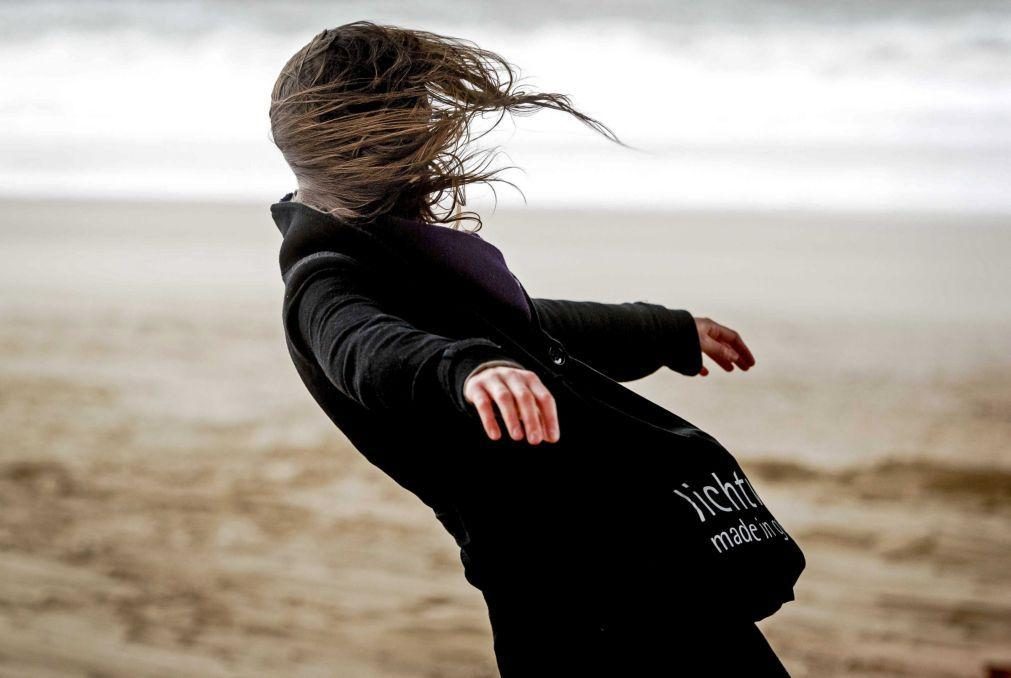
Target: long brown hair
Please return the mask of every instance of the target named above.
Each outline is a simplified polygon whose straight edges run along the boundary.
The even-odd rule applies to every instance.
[[[500,123],[506,113],[525,115],[544,108],[566,112],[616,143],[626,146],[607,126],[573,108],[567,95],[524,91],[517,86],[516,67],[498,55],[463,39],[361,21],[320,32],[285,64],[273,88],[270,114],[272,137],[299,181],[299,200],[348,222],[362,222],[387,214],[445,224],[469,218],[481,226],[480,215],[459,209],[466,204],[465,186],[474,183],[498,181],[516,185],[495,175],[507,168],[490,169],[495,149],[473,150],[470,145]],[[473,137],[469,126],[474,118],[495,110],[500,114],[487,131]]]

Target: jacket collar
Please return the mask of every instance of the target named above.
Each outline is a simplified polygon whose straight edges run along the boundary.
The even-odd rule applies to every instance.
[[[291,208],[294,206],[302,204],[294,201],[295,192],[289,192],[282,197],[279,201],[271,206],[271,213],[275,223],[283,238],[286,236],[299,210]]]
[[[401,264],[419,273],[425,265],[399,242],[384,235],[390,226],[395,227],[396,217],[379,217],[370,227],[356,225],[302,203],[293,200],[294,193],[289,193],[271,206],[272,217],[283,238],[279,255],[279,262],[282,276],[299,260],[318,251],[327,250],[364,256],[372,264],[397,266]],[[523,292],[531,309],[533,330],[538,333],[543,327],[535,305],[524,287]],[[445,283],[455,282],[442,278]]]
[[[300,259],[321,250],[333,250],[367,256],[389,257],[390,245],[381,238],[378,229],[355,225],[303,203],[294,201],[292,192],[271,206],[271,214],[282,238],[279,256],[279,262],[282,275]]]

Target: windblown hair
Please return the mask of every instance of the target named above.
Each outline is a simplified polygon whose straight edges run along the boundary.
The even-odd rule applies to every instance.
[[[361,21],[322,31],[287,62],[274,85],[270,110],[272,138],[297,177],[299,200],[348,222],[364,222],[386,214],[430,222],[448,223],[468,219],[481,226],[480,215],[459,209],[466,204],[465,187],[474,183],[499,181],[516,185],[495,176],[505,168],[491,169],[492,150],[471,150],[470,145],[500,123],[506,114],[529,114],[544,108],[566,112],[614,142],[626,146],[605,125],[573,108],[567,95],[524,91],[517,86],[515,65],[469,41],[426,32]],[[487,130],[472,138],[471,120],[497,110],[499,116]]]

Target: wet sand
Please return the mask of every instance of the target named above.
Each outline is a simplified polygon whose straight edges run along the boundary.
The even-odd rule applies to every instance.
[[[490,631],[480,594],[464,581],[454,543],[426,508],[358,456],[307,395],[285,351],[279,320],[281,285],[276,263],[277,233],[264,206],[8,202],[0,230],[0,676],[197,675],[494,676]],[[484,236],[499,246],[533,296],[611,301],[648,300],[713,317],[742,331],[759,361],[752,372],[690,379],[664,372],[630,385],[713,434],[738,455],[777,517],[802,545],[809,560],[794,601],[760,625],[795,676],[873,675],[980,676],[988,663],[1011,665],[1011,269],[1011,220],[983,215],[956,216],[537,213],[487,215]]]

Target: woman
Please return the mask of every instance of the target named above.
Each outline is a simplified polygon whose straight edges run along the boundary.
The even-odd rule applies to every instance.
[[[486,112],[528,113],[544,107],[568,113],[617,142],[607,127],[574,109],[564,95],[519,91],[509,63],[471,43],[421,31],[358,22],[321,32],[287,62],[274,87],[270,112],[273,139],[297,177],[298,189],[271,207],[283,240],[279,259],[285,287],[283,317],[287,346],[298,372],[318,404],[366,457],[428,505],[460,545],[465,575],[487,600],[501,675],[785,675],[785,670],[754,624],[787,601],[804,562],[799,550],[771,515],[732,456],[712,436],[618,384],[668,367],[686,375],[705,374],[703,352],[727,371],[749,369],[755,361],[739,334],[707,319],[647,302],[617,304],[532,298],[509,270],[499,250],[475,233],[445,226],[481,217],[461,211],[466,184],[498,180],[478,152],[467,152],[471,121]]]

